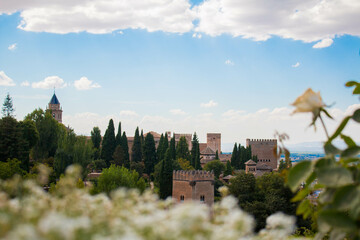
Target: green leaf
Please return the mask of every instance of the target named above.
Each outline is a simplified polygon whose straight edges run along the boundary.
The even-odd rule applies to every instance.
[[[340,136],[345,142],[348,146],[348,147],[352,147],[357,145],[356,144],[352,139],[351,137],[341,134],[340,135]]]
[[[336,191],[336,189],[332,188],[326,188],[325,190],[321,192],[319,196],[318,201],[323,204],[326,203],[332,202]]]
[[[322,110],[326,115],[328,117],[331,119],[333,119],[333,117],[323,108],[321,108],[321,112]]]
[[[353,80],[352,81],[348,81],[345,85],[346,87],[350,87],[358,85],[360,83],[356,83],[358,82]]]
[[[329,138],[328,142],[330,142],[336,138],[336,137],[340,135],[340,134],[347,124],[351,117],[349,116],[343,119],[343,120],[333,135]]]
[[[339,187],[354,183],[353,182],[352,175],[350,171],[344,168],[337,166],[332,166],[330,167],[325,167],[317,169],[318,183],[323,184],[328,187]]]
[[[360,109],[357,109],[354,113],[352,117],[353,120],[359,123],[360,123]]]
[[[356,230],[357,228],[356,224],[346,213],[338,211],[332,210],[324,210],[326,211],[321,211],[318,215],[318,226],[320,231],[323,232],[328,232],[331,228],[333,229],[337,229],[342,230],[348,232]]]
[[[317,160],[315,164],[315,168],[320,168],[332,166],[334,165],[334,159],[332,158],[326,157],[328,158],[321,158]]]
[[[350,147],[346,149],[341,153],[341,157],[347,158],[356,157],[359,153],[360,155],[360,147],[358,146],[352,146],[354,147]]]
[[[307,179],[305,183],[307,187],[308,186],[316,179],[316,173],[314,170],[308,178]]]
[[[357,85],[353,91],[353,94],[360,94],[360,85]]]
[[[311,203],[310,202],[308,199],[306,199],[302,201],[297,208],[296,213],[298,215],[303,215],[304,220],[305,219],[309,217],[312,213],[313,212]]]
[[[313,167],[311,162],[309,161],[302,161],[300,162],[290,169],[287,182],[288,185],[293,192],[295,192],[301,183],[305,181],[311,174],[312,170]]]
[[[310,194],[311,190],[308,188],[304,188],[299,191],[297,193],[291,200],[293,202],[301,201],[302,200]]]
[[[351,209],[357,205],[359,204],[360,196],[360,187],[358,186],[352,185],[348,185],[337,189],[337,190],[334,196],[334,202],[333,200],[334,207],[340,210],[347,210]]]
[[[333,143],[327,142],[324,146],[325,153],[328,154],[333,154],[335,155],[340,153],[341,151],[332,144]]]

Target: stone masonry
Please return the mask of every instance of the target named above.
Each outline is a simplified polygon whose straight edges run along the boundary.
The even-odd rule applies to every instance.
[[[256,155],[259,163],[264,163],[271,167],[273,169],[277,169],[277,164],[278,160],[276,156],[274,154],[274,150],[277,146],[277,140],[275,139],[246,139],[246,145],[247,147],[251,146],[252,155]]]
[[[203,171],[197,170],[189,171],[185,171],[179,170],[181,171],[173,171],[173,188],[172,197],[179,202],[190,201],[190,200],[194,201],[198,201],[202,203],[209,205],[207,206],[212,206],[214,202],[214,176],[213,172]]]

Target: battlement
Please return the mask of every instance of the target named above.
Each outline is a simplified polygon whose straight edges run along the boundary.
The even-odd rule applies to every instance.
[[[246,142],[249,143],[259,143],[263,142],[276,144],[277,142],[277,140],[275,139],[246,139]]]
[[[206,180],[213,181],[214,179],[214,175],[213,171],[194,170],[190,171],[179,170],[177,171],[173,171],[173,180],[192,181],[202,181]]]

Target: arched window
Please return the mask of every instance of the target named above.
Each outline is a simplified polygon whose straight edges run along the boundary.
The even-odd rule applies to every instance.
[[[184,200],[184,195],[181,195],[180,197],[180,201],[183,202]]]
[[[202,195],[200,197],[200,202],[205,202],[205,197],[206,196]]]

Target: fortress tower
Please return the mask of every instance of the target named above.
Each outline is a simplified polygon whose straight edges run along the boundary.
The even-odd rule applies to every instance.
[[[218,154],[221,154],[221,133],[207,133],[207,146],[211,148],[214,152],[218,151]]]
[[[278,159],[277,158],[274,154],[274,150],[277,146],[277,140],[275,139],[246,139],[246,145],[247,147],[251,146],[252,155],[256,155],[259,163],[263,163],[269,166],[273,169],[277,169],[277,163]]]
[[[55,91],[49,103],[47,110],[50,110],[52,115],[55,119],[56,120],[60,123],[62,123],[62,108],[60,107],[60,103],[56,96]]]
[[[214,202],[214,176],[213,172],[203,171],[198,170],[188,171],[184,171],[173,171],[173,184],[172,197],[180,202],[191,200],[196,201],[201,201],[199,202],[209,205],[207,206],[212,206]]]

